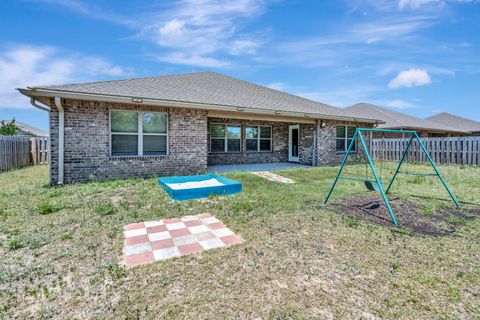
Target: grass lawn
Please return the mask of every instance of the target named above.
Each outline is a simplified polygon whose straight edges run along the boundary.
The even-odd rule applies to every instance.
[[[322,201],[338,168],[297,169],[281,172],[284,176],[294,179],[297,184],[289,185],[272,182],[248,173],[231,173],[224,176],[243,182],[244,192],[239,195],[178,203],[171,201],[152,178],[47,187],[48,168],[39,166],[0,174],[0,314],[6,318],[93,318],[132,319],[139,318],[246,319],[312,319],[362,318],[417,319],[457,319],[478,318],[480,311],[480,219],[451,218],[456,227],[456,233],[439,237],[417,235],[404,228],[397,229],[379,225],[333,211],[335,205],[322,206]],[[243,244],[131,268],[120,267],[123,242],[123,226],[128,223],[194,214],[210,212],[247,241]],[[453,206],[439,181],[434,178],[402,176],[395,183],[391,196],[420,205],[424,216],[438,216],[442,210]],[[473,208],[480,205],[480,167],[439,167],[463,206]],[[347,195],[367,193],[361,182],[340,181],[331,201],[340,205]],[[348,174],[365,175],[364,165],[348,166]],[[410,164],[408,170],[425,171],[429,167]],[[386,164],[390,171],[394,164]]]

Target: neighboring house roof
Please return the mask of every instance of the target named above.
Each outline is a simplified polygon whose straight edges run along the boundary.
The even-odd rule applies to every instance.
[[[413,129],[418,130],[418,129],[437,132],[447,132],[468,133],[467,131],[455,128],[416,117],[403,113],[391,110],[374,105],[365,103],[359,103],[352,106],[345,108],[359,116],[382,119],[385,123],[379,125],[378,128],[393,129]]]
[[[48,132],[29,125],[15,120],[15,125],[17,125],[21,130],[18,135],[28,135],[42,137],[48,137],[49,133]],[[11,122],[13,120],[0,120],[0,122],[4,121],[7,123]]]
[[[372,118],[360,119],[346,110],[276,90],[212,72],[202,72],[185,74],[121,80],[106,81],[78,84],[33,87],[19,90],[23,94],[32,97],[38,96],[45,97],[59,96],[69,98],[92,100],[131,102],[137,98],[145,104],[157,103],[183,105],[187,107],[192,107],[216,110],[236,110],[255,113],[277,113],[308,117],[366,122],[379,122]]]
[[[468,131],[473,132],[480,132],[480,122],[444,112],[445,113],[440,113],[426,118],[426,120],[432,121],[437,123],[454,127],[459,129]]]

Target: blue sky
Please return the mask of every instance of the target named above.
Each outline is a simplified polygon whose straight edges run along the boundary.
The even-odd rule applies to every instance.
[[[341,0],[323,1],[239,0],[235,1],[205,0],[177,1],[2,0],[0,4],[0,119],[13,118],[47,130],[48,124],[47,114],[31,107],[28,100],[13,89],[19,87],[203,71],[214,71],[344,108],[358,102],[369,102],[422,117],[444,111],[480,120],[480,2],[473,0]]]

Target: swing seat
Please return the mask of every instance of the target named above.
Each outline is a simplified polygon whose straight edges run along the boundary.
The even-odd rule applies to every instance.
[[[366,188],[370,191],[379,191],[379,187],[375,181],[365,180],[365,183],[364,181]],[[380,182],[381,183],[383,184],[383,182],[381,179]]]

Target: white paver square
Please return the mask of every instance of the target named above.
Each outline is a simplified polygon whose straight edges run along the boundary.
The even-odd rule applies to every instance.
[[[210,230],[207,226],[203,225],[199,225],[197,226],[193,226],[188,228],[191,233],[194,234],[210,231]]]
[[[222,237],[231,235],[235,234],[228,228],[223,228],[219,229],[213,230],[211,232],[217,237]]]
[[[158,226],[164,225],[164,222],[162,221],[146,221],[145,223],[145,227],[148,228]]]
[[[225,243],[219,239],[218,238],[214,238],[212,239],[201,241],[199,242],[202,247],[206,250],[210,249],[217,248],[225,246]]]
[[[169,247],[171,248],[166,248],[153,251],[154,259],[157,260],[163,260],[171,258],[180,256],[180,253],[177,247]]]
[[[135,254],[148,252],[152,250],[151,244],[149,243],[141,243],[143,244],[138,244],[126,246],[124,248],[124,254],[127,256]]]
[[[203,218],[201,219],[204,224],[210,224],[219,222],[219,220],[214,217],[206,217],[208,218]]]
[[[146,235],[147,233],[147,232],[146,228],[138,228],[140,229],[126,230],[125,232],[125,236],[126,238],[138,236],[142,235]]]
[[[188,235],[184,236],[172,238],[176,246],[179,246],[191,244],[197,242],[197,238],[193,235]]]
[[[171,236],[169,232],[168,231],[165,231],[161,232],[148,234],[149,241],[153,242],[154,241],[164,240],[167,239],[171,238]]]
[[[166,224],[166,228],[169,230],[176,230],[186,228],[186,225],[182,222],[176,222],[174,223]]]

